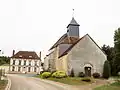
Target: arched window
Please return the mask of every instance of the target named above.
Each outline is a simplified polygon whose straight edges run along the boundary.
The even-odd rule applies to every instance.
[[[29,61],[29,66],[31,66],[31,61]]]
[[[15,65],[15,60],[13,60],[13,65]]]
[[[21,69],[21,67],[18,67],[18,71],[22,70]]]
[[[26,65],[26,59],[24,62],[24,65]]]
[[[37,61],[35,61],[35,66],[37,66]]]
[[[36,72],[36,66],[34,69],[34,72]]]
[[[28,71],[29,73],[31,68],[29,67],[28,67]]]
[[[21,60],[19,60],[19,65],[21,65]]]
[[[13,65],[12,70],[13,71],[15,71],[15,67]]]

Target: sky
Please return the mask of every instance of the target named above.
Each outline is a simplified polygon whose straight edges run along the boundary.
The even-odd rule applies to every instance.
[[[72,18],[72,13],[73,13],[72,9],[74,9],[74,17],[76,21],[80,24],[80,37],[88,33],[95,41],[100,47],[104,44],[112,46],[114,46],[113,38],[114,36],[114,32],[119,26],[120,28],[120,4],[119,6],[120,0],[0,0],[0,48],[4,53],[4,55],[11,56],[12,54],[12,49],[16,50],[16,52],[20,50],[29,51],[36,51],[37,53],[42,52],[42,58],[47,54],[49,49],[63,34],[67,32],[67,26],[70,22]]]

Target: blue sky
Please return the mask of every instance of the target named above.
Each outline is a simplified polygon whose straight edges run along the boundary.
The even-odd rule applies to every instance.
[[[66,28],[72,18],[72,11],[73,7],[75,9],[74,16],[76,20],[80,25],[80,37],[81,37],[87,33],[97,42],[99,46],[103,46],[101,45],[106,44],[112,46],[113,46],[113,38],[114,32],[119,26],[120,28],[120,9],[119,11],[120,5],[119,6],[120,1],[118,0],[0,0],[0,33],[1,33],[0,37],[1,45],[0,43],[0,48],[4,51],[4,55],[8,55],[11,56],[12,54],[12,50],[15,49],[16,51],[23,50],[35,51],[37,52],[42,51],[42,55],[43,57],[48,53],[47,51],[60,37],[62,35],[68,30]]]

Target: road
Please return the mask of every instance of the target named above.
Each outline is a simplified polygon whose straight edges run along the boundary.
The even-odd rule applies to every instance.
[[[30,77],[22,75],[13,74],[9,74],[8,77],[11,81],[11,86],[10,90],[71,90],[71,87],[70,86],[55,82],[47,80],[40,79],[38,78]]]

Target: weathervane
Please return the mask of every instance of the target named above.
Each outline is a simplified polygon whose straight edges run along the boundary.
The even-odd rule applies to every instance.
[[[74,17],[74,9],[71,10],[73,10],[72,17]]]

